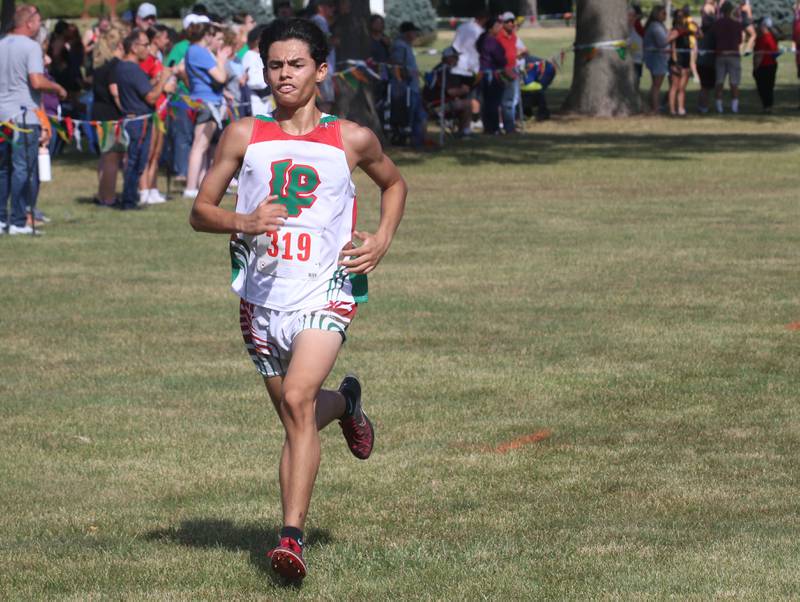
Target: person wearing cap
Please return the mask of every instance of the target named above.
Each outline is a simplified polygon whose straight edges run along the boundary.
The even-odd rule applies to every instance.
[[[771,113],[774,102],[774,92],[778,63],[776,59],[779,48],[775,37],[771,30],[773,23],[771,17],[765,17],[760,21],[754,48],[753,61],[753,76],[757,85],[757,90],[765,113]]]
[[[404,74],[404,83],[409,93],[409,114],[411,133],[411,144],[418,147],[423,145],[427,117],[422,104],[419,81],[420,74],[412,46],[419,34],[420,30],[414,23],[407,21],[400,24],[399,29],[399,35],[393,43],[390,54],[391,62],[403,68]],[[399,88],[392,93],[401,92]]]
[[[323,82],[319,84],[320,99],[318,100],[320,109],[324,112],[331,113],[335,99],[335,93],[333,80],[336,69],[336,47],[339,41],[332,34],[330,27],[335,15],[335,5],[333,0],[317,0],[315,8],[315,13],[311,16],[310,20],[322,30],[328,40],[329,46],[329,50],[326,61],[328,66],[327,74]]]
[[[508,133],[515,133],[515,109],[518,93],[518,79],[514,68],[519,57],[527,54],[527,49],[520,45],[516,32],[516,17],[512,12],[506,11],[498,17],[503,26],[496,36],[506,55],[506,67],[507,73],[514,80],[505,85],[501,102],[504,130]]]
[[[154,25],[157,20],[157,9],[152,3],[146,2],[141,4],[140,4],[137,10],[135,18],[135,23],[136,27],[145,31]]]
[[[465,82],[464,78],[452,72],[459,60],[459,52],[451,46],[442,51],[440,63],[434,67],[432,71],[425,76],[426,84],[422,94],[427,106],[433,109],[440,108],[442,100],[442,86],[444,86],[445,111],[457,120],[459,134],[463,136],[471,135],[470,123],[472,111],[469,96],[471,89],[470,85]]]

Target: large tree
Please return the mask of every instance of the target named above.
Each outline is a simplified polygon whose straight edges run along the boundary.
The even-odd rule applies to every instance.
[[[563,107],[565,111],[593,116],[626,116],[640,112],[640,98],[635,86],[633,63],[630,55],[625,47],[595,46],[599,43],[627,40],[629,32],[627,16],[628,0],[576,0],[576,35],[572,86]]]

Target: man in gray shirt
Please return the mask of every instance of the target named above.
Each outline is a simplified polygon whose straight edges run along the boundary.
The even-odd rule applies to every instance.
[[[35,6],[22,4],[16,7],[13,30],[0,40],[0,121],[9,122],[30,132],[13,132],[13,141],[0,142],[0,234],[27,234],[32,232],[31,227],[26,225],[26,212],[28,207],[33,211],[38,191],[38,144],[47,142],[47,135],[40,126],[36,112],[40,105],[40,92],[45,91],[56,93],[62,100],[67,96],[63,87],[47,79],[44,74],[43,50],[33,39],[39,32],[41,25],[41,15]],[[11,197],[11,211],[9,217],[8,208],[9,193]]]

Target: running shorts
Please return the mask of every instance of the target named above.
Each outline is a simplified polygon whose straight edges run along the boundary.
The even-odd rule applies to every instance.
[[[265,377],[282,376],[286,374],[291,357],[294,338],[302,331],[312,329],[333,331],[339,333],[343,343],[346,339],[346,331],[357,311],[357,304],[350,302],[329,302],[325,307],[290,311],[281,311],[255,305],[240,299],[240,323],[245,346],[258,372]]]

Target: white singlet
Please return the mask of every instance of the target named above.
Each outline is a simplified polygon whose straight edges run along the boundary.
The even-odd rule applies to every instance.
[[[232,289],[243,299],[252,304],[282,311],[319,307],[338,302],[366,302],[366,276],[348,276],[338,264],[340,251],[351,244],[357,216],[355,188],[343,146],[339,119],[324,113],[318,126],[308,134],[296,136],[285,133],[273,117],[259,116],[255,118],[252,135],[240,170],[236,213],[249,214],[271,194],[280,197],[274,202],[286,205],[289,215],[285,223],[276,233],[255,236],[239,234],[231,236]]]

